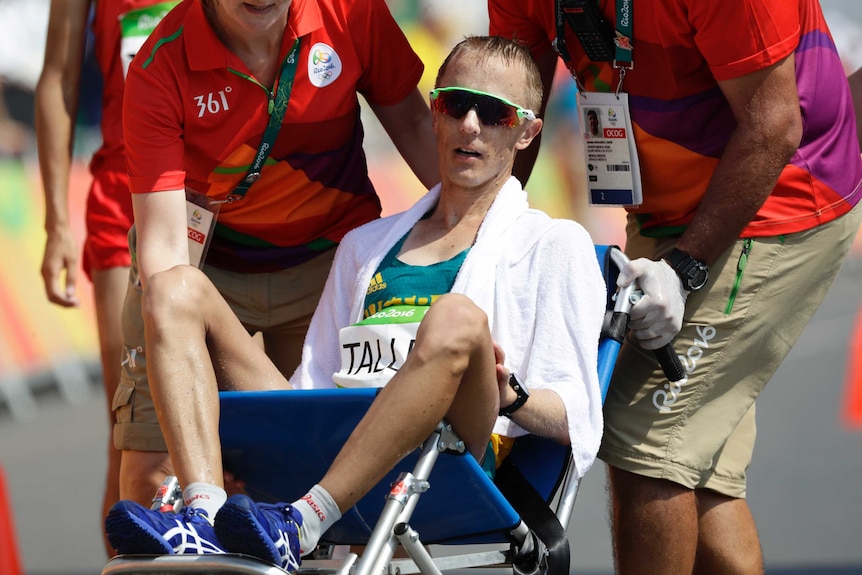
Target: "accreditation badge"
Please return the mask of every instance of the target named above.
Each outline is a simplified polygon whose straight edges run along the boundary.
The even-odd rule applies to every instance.
[[[150,34],[167,13],[180,2],[178,1],[165,1],[130,11],[120,16],[121,41],[120,50],[121,63],[124,77],[126,76],[131,62]]]
[[[630,115],[627,93],[579,92],[577,98],[580,124],[582,128],[589,204],[595,206],[636,206],[642,203],[642,190],[639,166]]]
[[[398,305],[387,307],[355,324],[341,329],[339,334],[342,362],[341,369],[333,375],[333,381],[339,387],[384,387],[403,365],[409,353],[414,346],[419,325],[431,306],[422,306]]]
[[[206,196],[187,188],[186,195],[187,228],[190,265],[202,268],[215,226],[220,206],[220,202],[215,202]]]

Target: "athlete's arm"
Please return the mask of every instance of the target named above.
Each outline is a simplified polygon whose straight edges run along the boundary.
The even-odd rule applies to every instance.
[[[132,194],[137,240],[137,263],[143,288],[153,274],[169,269],[177,265],[189,264],[185,199],[185,190],[175,190]]]
[[[78,261],[78,248],[70,229],[68,207],[68,189],[74,130],[79,101],[79,89],[86,37],[86,27],[91,0],[51,0],[43,69],[35,90],[35,122],[39,163],[46,205],[45,226],[47,237],[41,272],[49,301],[65,307],[75,306],[79,303],[75,292]]]
[[[729,104],[737,122],[737,127],[728,142],[704,196],[691,223],[678,243],[678,247],[697,258],[711,264],[733,243],[766,200],[776,183],[781,172],[797,149],[802,136],[802,122],[796,82],[794,58],[792,54],[781,61],[769,67],[736,79],[719,81],[718,84]]]
[[[432,127],[432,118],[428,104],[417,88],[396,104],[388,106],[369,104],[400,153],[422,184],[429,189],[440,181],[436,139]]]

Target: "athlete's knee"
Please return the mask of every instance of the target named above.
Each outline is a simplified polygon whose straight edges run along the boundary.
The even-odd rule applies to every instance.
[[[460,294],[446,294],[435,301],[424,318],[417,335],[417,346],[448,354],[469,356],[477,347],[488,345],[490,336],[487,314],[469,298]]]
[[[199,318],[199,312],[203,305],[210,300],[212,294],[208,293],[212,285],[206,276],[198,269],[191,266],[181,265],[151,275],[143,293],[142,312],[148,324],[157,326],[166,321],[174,321],[192,315]]]
[[[472,336],[488,330],[488,321],[487,314],[468,297],[461,294],[451,293],[442,296],[432,305],[426,317],[438,326],[449,328],[450,336],[456,336],[463,333]]]

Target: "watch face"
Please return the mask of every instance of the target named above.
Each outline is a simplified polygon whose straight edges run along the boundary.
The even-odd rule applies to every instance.
[[[708,277],[708,266],[704,263],[692,257],[686,253],[675,248],[671,252],[665,259],[678,275],[683,283],[683,287],[688,291],[695,291],[701,289],[706,284]]]
[[[690,283],[689,281],[692,290],[696,290],[700,289],[704,286],[707,281],[708,277],[708,272],[702,268],[698,267],[691,271]]]

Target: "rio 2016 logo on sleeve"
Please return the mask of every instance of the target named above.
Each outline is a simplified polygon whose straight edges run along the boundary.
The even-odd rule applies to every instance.
[[[340,75],[342,71],[342,63],[338,55],[333,48],[326,44],[322,43],[316,43],[311,47],[308,60],[308,75],[311,82],[316,87],[321,88],[333,83]]]

